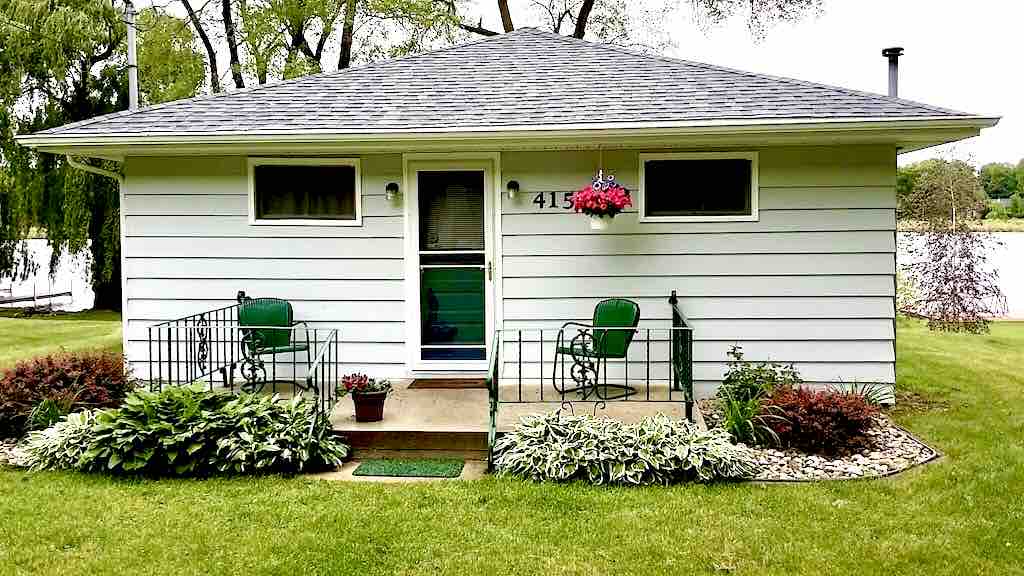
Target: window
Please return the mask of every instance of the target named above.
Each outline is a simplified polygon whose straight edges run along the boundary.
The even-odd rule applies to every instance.
[[[256,224],[361,225],[361,205],[359,159],[322,159],[262,158],[249,160],[250,198],[250,223]]]
[[[689,154],[640,155],[640,187],[638,203],[640,221],[653,222],[746,221],[757,221],[758,188],[757,183],[758,165],[756,153],[695,153]]]

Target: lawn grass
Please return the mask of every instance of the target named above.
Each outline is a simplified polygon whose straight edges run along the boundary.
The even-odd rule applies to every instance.
[[[418,484],[345,483],[278,477],[204,480],[123,480],[69,473],[0,471],[0,573],[133,574],[547,574],[1022,574],[1024,566],[1024,390],[1024,323],[997,323],[987,336],[932,334],[916,321],[900,321],[898,332],[898,387],[918,409],[899,408],[896,419],[946,454],[939,461],[887,479],[791,485],[726,484],[633,489],[534,484],[506,479]]]
[[[100,349],[120,352],[122,347],[120,314],[109,311],[89,311],[65,314],[41,315],[25,318],[12,317],[14,311],[0,311],[0,370],[11,367],[16,361],[66,350],[73,351]]]
[[[454,478],[460,475],[464,466],[464,461],[451,459],[380,459],[362,462],[353,472],[353,476],[378,476]]]

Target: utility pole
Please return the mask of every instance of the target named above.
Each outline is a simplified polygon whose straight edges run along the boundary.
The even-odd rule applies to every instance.
[[[136,49],[136,35],[135,12],[132,0],[125,0],[126,8],[127,42],[127,53],[129,110],[134,110],[138,108],[138,71]]]

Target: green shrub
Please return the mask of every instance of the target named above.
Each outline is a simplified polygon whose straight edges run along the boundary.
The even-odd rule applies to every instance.
[[[552,413],[524,417],[516,429],[497,440],[495,466],[499,473],[541,481],[568,481],[581,480],[596,484],[650,485],[692,480],[705,482],[715,480],[753,477],[757,470],[757,463],[747,448],[733,444],[726,433],[720,430],[700,431],[686,420],[674,420],[662,415],[646,418],[635,424],[625,424],[613,419],[565,415],[557,411]]]
[[[122,408],[101,412],[95,417],[94,437],[79,463],[81,469],[157,476],[176,475],[202,476],[217,473],[294,472],[322,466],[336,466],[348,455],[348,447],[332,435],[328,420],[317,415],[315,402],[298,398],[283,403],[275,397],[246,394],[235,396],[207,391],[198,386],[171,387],[159,393],[140,391],[128,396]]]
[[[135,384],[120,354],[101,352],[86,352],[51,355],[21,362],[0,377],[0,437],[21,435],[33,427],[33,419],[37,427],[44,427],[72,410],[112,407],[119,405]]]
[[[1012,196],[1007,212],[1012,218],[1024,218],[1024,197],[1018,193]]]
[[[780,417],[763,400],[779,388],[793,388],[803,383],[794,366],[768,362],[748,362],[744,360],[742,348],[735,345],[726,353],[729,357],[728,369],[716,394],[722,411],[722,426],[736,442],[754,445],[776,444],[778,440],[769,422]]]
[[[791,387],[800,385],[802,381],[798,373],[792,365],[783,365],[771,362],[748,362],[744,360],[742,347],[734,344],[727,353],[730,358],[727,362],[728,368],[718,392],[720,399],[727,395],[744,402],[752,399],[761,398],[771,393],[776,387]]]
[[[721,425],[729,434],[734,441],[750,445],[774,445],[779,443],[779,439],[770,425],[771,420],[780,418],[771,406],[766,405],[763,397],[745,398],[733,397],[730,388],[723,388],[724,392],[719,394],[719,405],[721,409]]]
[[[77,469],[82,457],[88,449],[95,435],[95,412],[87,410],[64,416],[54,425],[43,430],[30,432],[27,438],[19,447],[20,457],[15,463],[36,470],[46,469],[55,470]]]
[[[988,202],[987,208],[984,219],[989,220],[1006,220],[1010,218],[1010,214],[1005,206],[997,202]]]

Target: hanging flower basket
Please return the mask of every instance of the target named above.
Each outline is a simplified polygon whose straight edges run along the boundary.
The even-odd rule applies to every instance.
[[[626,208],[632,206],[631,198],[628,189],[616,183],[612,175],[605,177],[600,170],[591,184],[573,194],[572,201],[575,212],[584,214],[590,217],[591,230],[606,230],[614,216],[621,212]]]

